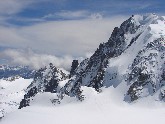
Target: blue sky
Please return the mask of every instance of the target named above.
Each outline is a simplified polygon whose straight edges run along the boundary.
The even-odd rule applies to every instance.
[[[110,0],[37,0],[39,1],[33,0],[28,0],[29,2],[25,1],[27,0],[21,0],[23,1],[19,4],[20,0],[5,0],[7,4],[7,1],[16,1],[15,3],[19,2],[18,3],[18,10],[17,11],[10,14],[6,13],[9,11],[3,13],[6,19],[6,20],[9,24],[20,25],[25,25],[32,24],[36,22],[58,20],[78,19],[82,19],[89,15],[93,13],[98,13],[102,14],[103,17],[110,17],[120,15],[130,15],[135,14],[152,13],[163,14],[165,10],[165,2],[162,0]],[[70,12],[71,17],[70,18],[62,16],[60,15],[65,12]],[[80,11],[85,13],[79,13],[80,15],[76,17],[72,17],[71,13],[77,12],[81,12]],[[50,17],[44,18],[45,17],[49,15],[51,15]],[[10,7],[6,5],[6,9]],[[4,6],[4,11],[5,11],[5,7]],[[17,9],[16,6],[15,9]]]
[[[1,59],[0,63],[4,62],[8,64],[21,64],[39,68],[51,62],[55,64],[58,67],[64,66],[67,70],[70,66],[72,59],[81,59],[89,56],[95,51],[99,44],[108,40],[114,27],[118,26],[132,15],[135,14],[156,13],[158,15],[165,15],[165,2],[162,0],[96,0],[0,0],[0,58]]]

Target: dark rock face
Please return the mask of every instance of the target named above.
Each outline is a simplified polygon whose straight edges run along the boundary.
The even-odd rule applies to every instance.
[[[27,93],[27,94],[24,95],[24,99],[22,99],[22,102],[21,100],[20,105],[18,109],[20,109],[24,107],[29,106],[30,100],[30,98],[35,96],[37,93],[38,92],[36,87],[34,87],[30,89]]]
[[[69,78],[70,78],[74,75],[76,74],[76,68],[77,68],[79,64],[78,60],[73,60],[70,73]]]
[[[49,92],[54,93],[58,92],[58,87],[59,81],[65,80],[67,76],[62,71],[58,69],[54,66],[53,65],[51,62],[49,65],[49,67],[42,68],[35,73],[37,74],[35,74],[33,82],[29,85],[27,89],[27,93],[24,96],[24,100],[23,98],[20,104],[19,109],[23,108],[24,107],[29,106],[30,100],[30,98],[35,96],[38,92]]]
[[[131,20],[132,20],[132,17],[130,18],[121,24],[120,28],[116,27],[113,31],[111,36],[107,42],[99,45],[99,47],[95,52],[90,58],[87,65],[86,66],[81,72],[82,73],[78,73],[76,79],[73,81],[69,82],[73,87],[75,86],[76,88],[77,84],[78,83],[79,83],[83,86],[87,86],[92,87],[96,89],[96,91],[100,91],[100,89],[103,85],[103,80],[108,63],[108,60],[111,58],[119,56],[127,47],[129,47],[126,43],[124,34],[128,33],[133,34],[138,30],[139,26],[135,25]],[[133,37],[132,39],[132,43],[134,42],[136,38]],[[137,35],[140,36],[140,35],[141,34]],[[70,92],[72,92],[71,90]]]

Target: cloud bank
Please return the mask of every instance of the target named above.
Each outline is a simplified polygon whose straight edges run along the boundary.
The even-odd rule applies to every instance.
[[[124,19],[125,21],[125,17],[120,16],[122,17],[117,17],[101,19],[89,19],[77,20],[57,21],[45,22],[29,26],[18,27],[10,26],[11,27],[0,26],[0,40],[1,38],[0,46],[4,46],[18,48],[25,48],[29,47],[35,50],[48,54],[59,56],[71,55],[74,56],[84,56],[88,52],[92,52],[97,48],[99,44],[103,42],[107,42],[110,36],[112,31],[115,26],[119,26]]]
[[[19,16],[19,14],[28,8],[34,9],[35,5],[38,3],[47,2],[53,0],[41,0],[39,2],[32,0],[2,0],[0,3],[0,47],[11,48],[15,49],[7,49],[1,52],[0,55],[1,61],[3,58],[9,60],[10,64],[16,64],[27,65],[33,68],[37,69],[51,63],[60,68],[63,67],[68,70],[69,70],[71,63],[73,58],[77,58],[81,57],[83,58],[90,57],[93,52],[95,51],[99,44],[103,42],[107,42],[115,26],[118,26],[128,17],[124,16],[114,16],[104,17],[103,13],[88,11],[90,10],[64,10],[56,11],[41,17],[41,18],[36,17],[34,18],[26,18],[26,16]],[[12,21],[25,22],[32,22],[32,25],[14,25],[8,21]],[[29,48],[33,50],[22,50]],[[57,2],[60,0],[56,0]]]
[[[30,49],[23,50],[13,49],[7,49],[5,50],[0,53],[0,57],[4,59],[6,59],[8,60],[8,64],[15,65],[23,65],[28,66],[34,69],[39,69],[39,68],[47,66],[49,63],[53,63],[56,67],[61,68],[65,68],[63,69],[68,70],[70,69],[73,58],[70,56],[57,57],[52,55],[44,54],[35,53],[35,52]]]

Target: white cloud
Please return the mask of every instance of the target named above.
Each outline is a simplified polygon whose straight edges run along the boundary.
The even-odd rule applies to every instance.
[[[69,71],[70,66],[72,62],[73,58],[77,58],[81,61],[83,59],[79,57],[90,57],[91,55],[96,49],[101,42],[107,42],[110,36],[112,31],[115,26],[119,26],[127,17],[121,16],[109,18],[103,18],[101,13],[91,13],[87,11],[63,11],[60,13],[56,13],[56,15],[62,17],[69,18],[72,20],[58,21],[51,21],[47,22],[39,19],[38,24],[34,24],[29,26],[23,26],[19,27],[11,25],[6,26],[4,25],[0,25],[0,46],[4,47],[13,48],[17,49],[9,49],[4,51],[0,53],[0,59],[6,59],[10,60],[10,64],[16,64],[27,65],[33,68],[37,69],[41,67],[45,66],[51,62],[57,67],[61,68],[62,67]],[[7,0],[8,4],[6,6],[5,2],[0,2],[0,14],[1,17],[1,11],[6,11],[6,14],[14,14],[19,12],[27,6],[25,4],[31,4],[29,2],[22,4],[21,0]],[[12,11],[8,10],[11,3],[16,6],[11,9]],[[20,49],[25,49],[30,48],[38,52],[37,53],[30,50],[17,50]],[[55,15],[48,15],[44,18],[48,18]],[[4,20],[0,17],[1,21],[2,19],[4,23]],[[82,17],[84,19],[78,19]],[[16,19],[21,19],[20,17]],[[4,8],[1,6],[4,5]]]
[[[8,22],[8,20],[19,20],[19,21],[23,19],[24,21],[28,21],[26,20],[30,21],[33,20],[34,22],[34,19],[29,19],[17,17],[16,14],[20,13],[21,12],[27,8],[33,7],[32,6],[32,5],[38,2],[47,1],[45,0],[36,1],[32,0],[0,0],[0,25],[6,25],[10,26],[10,24],[6,22]]]
[[[153,6],[153,3],[146,3],[148,4],[144,3],[146,4],[140,4],[130,9],[135,10],[143,10],[147,8],[149,8]]]
[[[1,0],[0,3],[0,15],[4,15],[3,16],[14,14],[19,12],[30,4],[33,3],[32,0]]]
[[[30,68],[38,69],[42,67],[46,66],[50,63],[53,63],[56,67],[60,68],[64,68],[64,69],[68,70],[70,69],[73,58],[71,56],[57,57],[52,55],[44,54],[39,54],[34,52],[30,49],[23,50],[13,49],[9,49],[2,51],[0,54],[0,56],[1,58],[9,60],[9,63],[7,64],[22,65],[26,65],[32,67]]]
[[[52,13],[49,14],[44,16],[43,19],[51,19],[56,18],[69,19],[73,20],[78,19],[102,19],[103,17],[101,16],[104,16],[100,13],[92,13],[89,11],[84,10],[72,11],[68,11],[62,10],[64,11],[57,12],[52,14]]]
[[[43,17],[44,18],[57,18],[70,19],[74,19],[85,18],[89,17],[90,13],[89,12],[84,10],[74,11],[66,11],[62,10],[64,11],[53,13],[54,14],[49,14]]]
[[[28,7],[34,7],[35,3],[44,1],[49,2],[47,1],[55,2],[63,4],[65,0],[61,1],[62,0],[41,0],[37,1],[33,0],[0,0],[0,46],[23,49],[28,47],[41,53],[39,54],[30,51],[8,50],[0,53],[0,59],[3,53],[5,57],[10,59],[12,63],[16,64],[20,64],[29,65],[34,68],[38,68],[51,62],[55,64],[58,68],[64,66],[66,70],[69,68],[72,60],[71,56],[78,57],[82,56],[83,57],[90,57],[93,52],[95,51],[99,44],[103,42],[107,42],[111,34],[111,33],[115,26],[118,26],[128,17],[124,16],[119,16],[107,18],[104,18],[101,13],[92,13],[88,11],[84,10],[72,11],[63,11],[49,14],[40,19],[36,18],[17,17],[11,16],[20,12]],[[30,26],[23,26],[19,27],[8,24],[6,20],[14,17],[14,21],[15,20],[23,22],[39,22]],[[49,18],[53,18],[51,19],[57,18],[70,19],[63,21],[45,21]],[[120,3],[122,4],[115,4],[118,6],[129,6],[126,4]],[[111,3],[105,6],[113,6]],[[147,7],[146,5],[142,7]]]
[[[103,42],[107,42],[111,34],[111,33],[115,26],[119,26],[126,18],[127,17],[120,16],[118,17],[107,18],[99,19],[91,19],[75,20],[59,21],[45,22],[37,24],[31,26],[19,27],[6,27],[0,26],[0,46],[5,46],[19,48],[24,48],[29,47],[35,50],[45,53],[61,56],[69,55],[76,56],[84,56],[88,52],[92,52],[97,48],[99,44]]]
[[[85,54],[85,58],[89,58],[95,53],[93,52],[88,52]]]
[[[90,17],[93,19],[103,19],[103,15],[99,13],[94,13],[93,15],[92,13]]]

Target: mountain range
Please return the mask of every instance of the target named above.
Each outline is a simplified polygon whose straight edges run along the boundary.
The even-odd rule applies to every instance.
[[[90,92],[91,88],[97,94],[104,94],[104,90],[110,88],[114,88],[115,93],[120,94],[122,101],[129,103],[135,103],[145,98],[153,99],[151,101],[158,101],[162,102],[165,101],[165,17],[154,14],[148,14],[144,15],[133,15],[121,24],[120,27],[115,27],[108,41],[104,43],[101,43],[94,53],[90,58],[87,58],[80,62],[77,60],[73,60],[70,72],[69,74],[65,74],[62,70],[57,68],[51,63],[47,66],[36,71],[29,70],[25,67],[22,74],[22,70],[16,71],[21,73],[21,77],[25,78],[29,78],[33,75],[33,80],[30,84],[24,91],[24,95],[17,108],[21,109],[25,107],[30,106],[35,103],[38,96],[45,98],[44,95],[45,93],[49,93],[53,94],[54,98],[50,100],[52,104],[58,105],[67,99],[75,99],[82,102],[88,97],[84,93],[88,87]],[[10,71],[4,71],[1,68],[0,73],[2,76],[4,72],[10,75]],[[13,73],[14,69],[10,69]]]
[[[31,69],[27,66],[14,66],[4,65],[0,65],[0,79],[12,80],[12,79],[21,77],[25,79],[29,79],[34,77],[34,74],[37,72],[33,69]]]
[[[107,43],[101,43],[97,49],[94,53],[90,58],[86,59],[79,63],[78,60],[73,60],[71,70],[69,76],[51,64],[47,67],[38,70],[34,77],[33,82],[28,86],[27,91],[23,99],[20,104],[20,108],[30,105],[31,98],[35,96],[38,92],[47,92],[56,93],[58,97],[58,103],[66,96],[75,97],[79,100],[83,100],[85,96],[81,95],[82,91],[80,87],[85,86],[94,88],[97,92],[101,92],[101,87],[120,87],[119,93],[121,90],[123,94],[123,100],[127,102],[132,102],[139,99],[144,97],[151,96],[156,100],[164,101],[165,93],[164,87],[165,81],[165,57],[165,38],[164,40],[165,32],[165,18],[154,14],[149,14],[145,15],[133,15],[127,20],[122,23],[120,27],[115,27]]]

